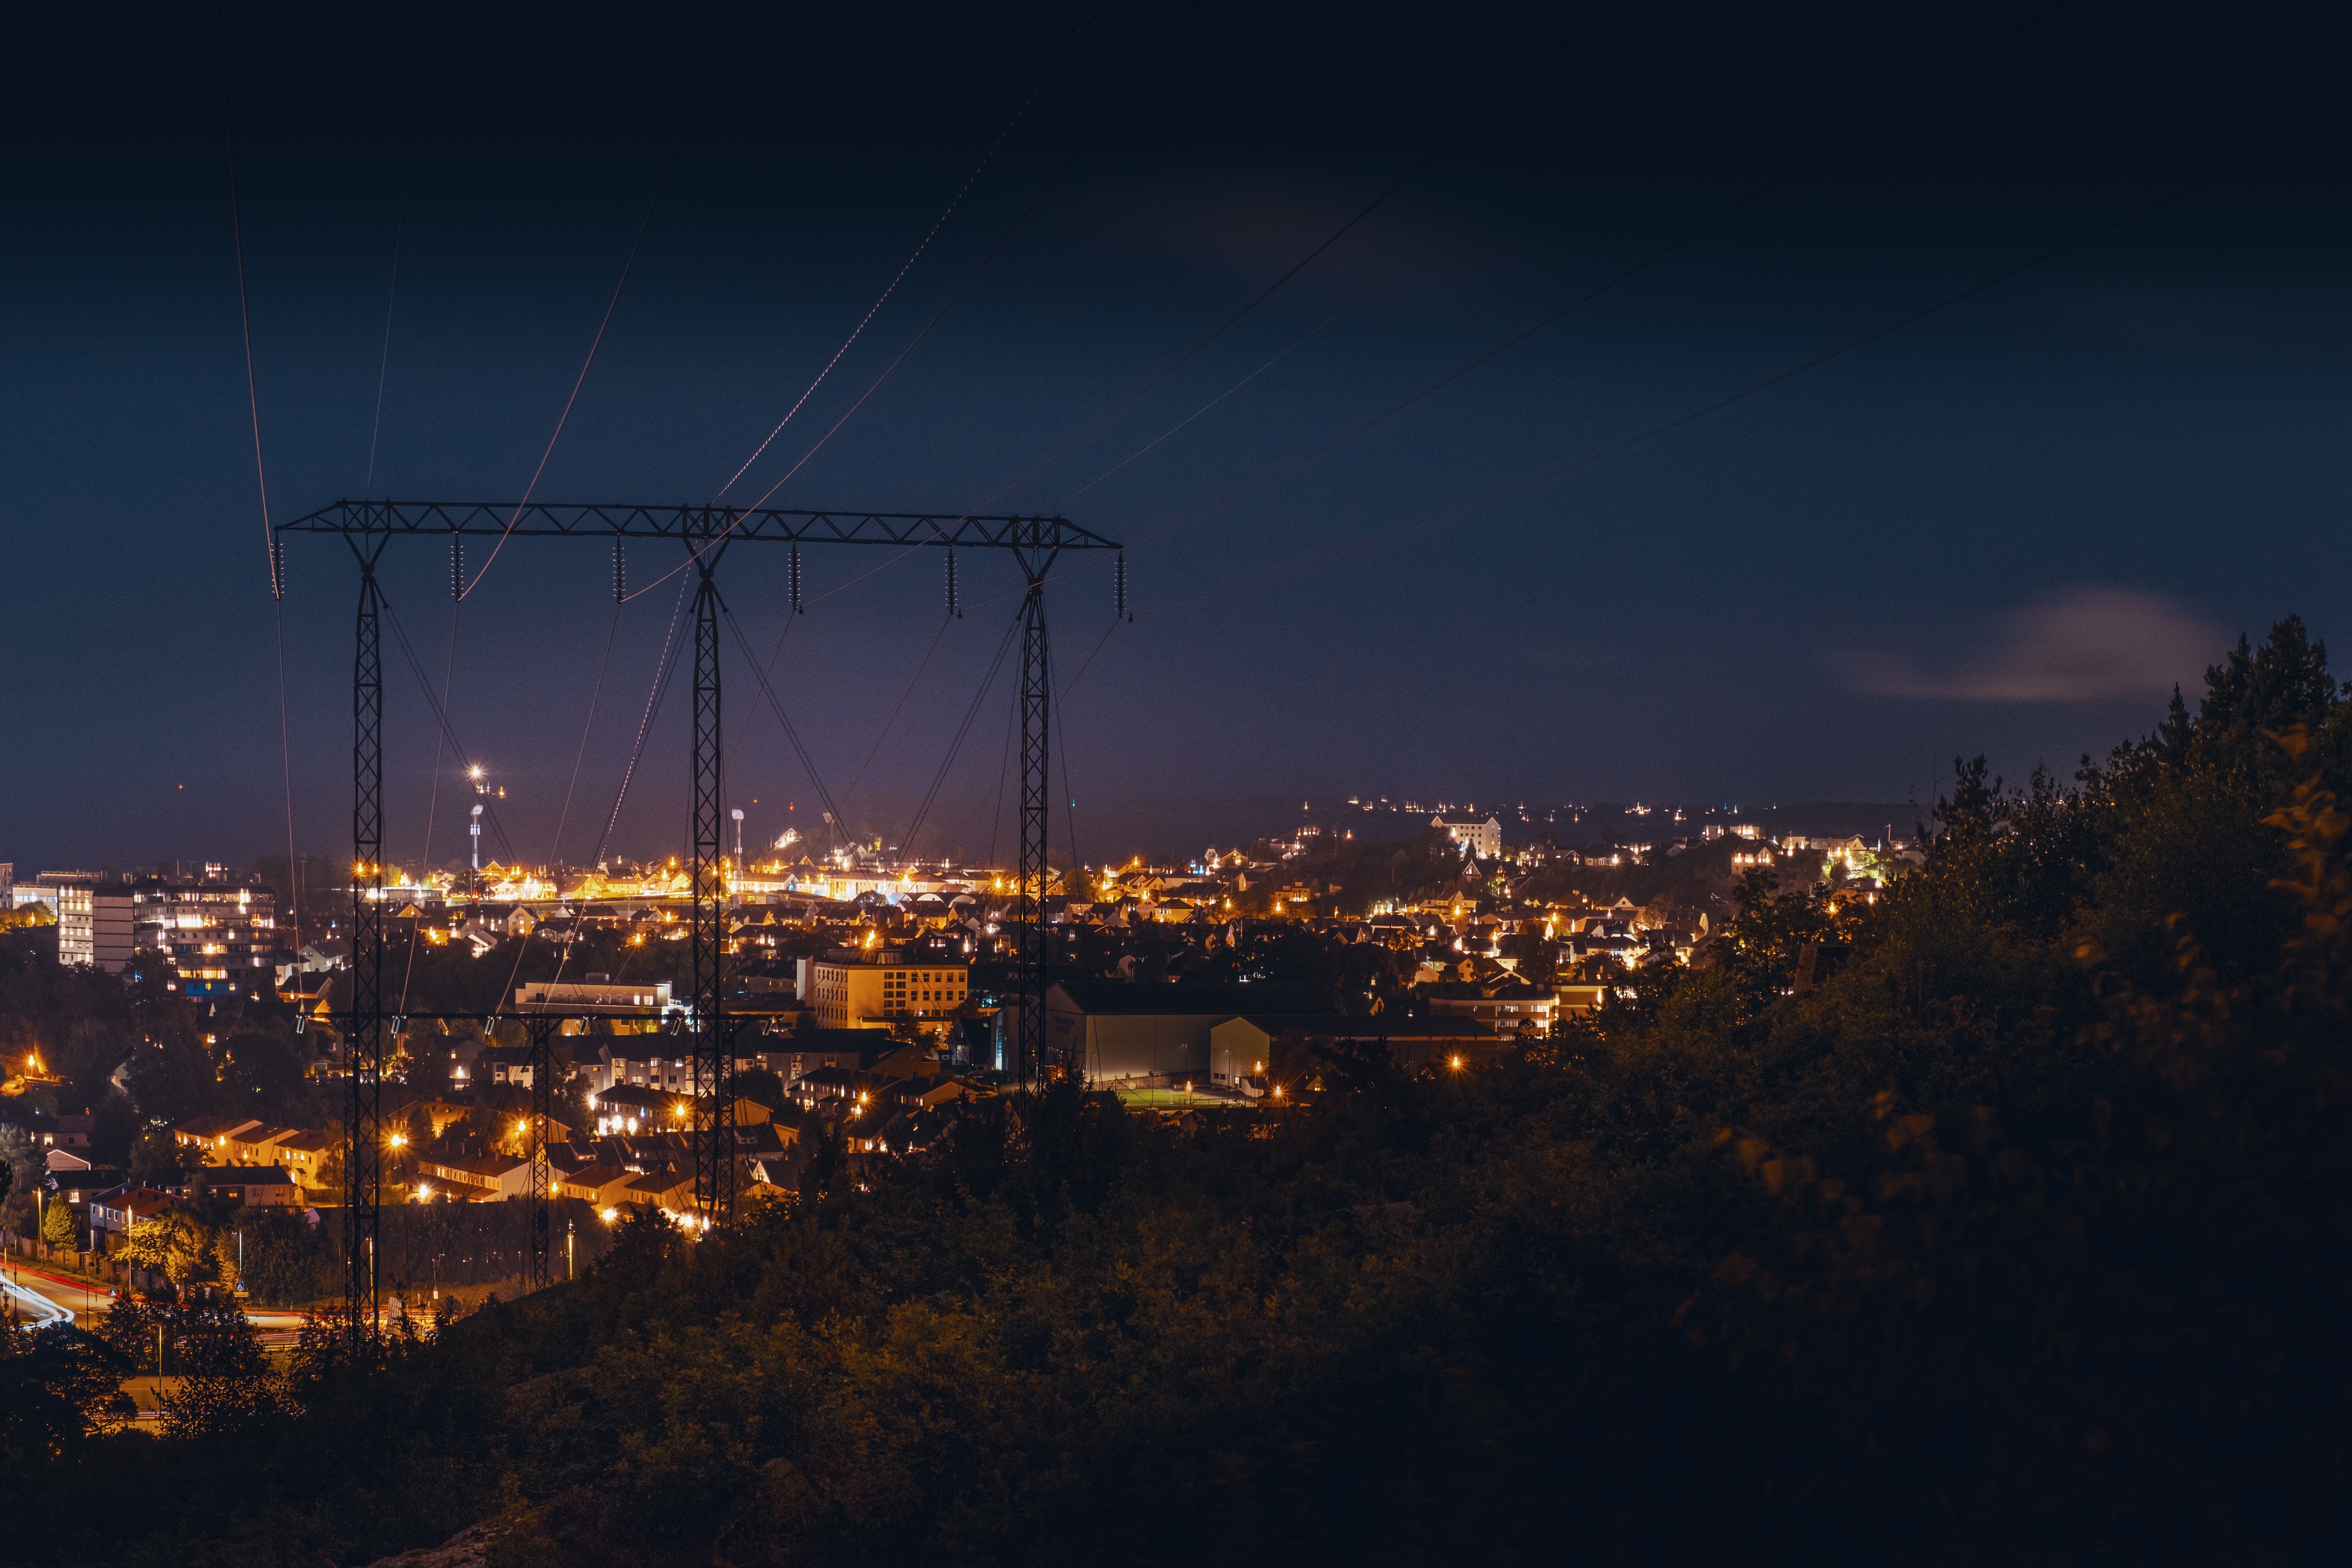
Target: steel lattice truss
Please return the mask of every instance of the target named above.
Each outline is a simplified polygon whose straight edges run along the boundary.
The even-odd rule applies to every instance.
[[[358,539],[410,536],[572,537],[669,540],[698,548],[714,541],[1049,550],[1119,549],[1118,544],[1059,517],[888,512],[713,506],[531,502],[411,502],[345,500],[276,526],[277,533],[332,533]]]
[[[698,568],[691,770],[696,1203],[707,1224],[730,1218],[737,1189],[732,1087],[735,1026],[724,1009],[724,851],[719,622],[724,609],[714,581],[719,560],[733,543],[781,542],[791,546],[791,611],[801,613],[799,546],[823,543],[948,549],[949,609],[957,608],[953,550],[973,548],[1012,552],[1025,581],[1020,700],[1022,778],[1014,1072],[1024,1084],[1045,1075],[1046,832],[1050,813],[1051,669],[1043,596],[1045,582],[1063,550],[1120,550],[1118,544],[1058,517],[601,503],[407,502],[343,500],[274,528],[270,560],[273,592],[285,593],[284,538],[290,534],[341,534],[362,567],[354,662],[352,994],[342,1022],[350,1049],[346,1131],[347,1330],[354,1344],[376,1327],[376,1258],[384,1131],[381,1123],[381,1084],[390,1018],[383,1008],[382,595],[374,570],[383,552],[396,537],[449,538],[453,593],[466,590],[461,542],[468,536],[591,538],[613,542],[615,596],[625,598],[625,540],[672,541]],[[551,1019],[531,1019],[531,1285],[549,1282],[551,1173],[545,1165],[552,1077]],[[1124,617],[1127,584],[1121,555],[1114,602]]]

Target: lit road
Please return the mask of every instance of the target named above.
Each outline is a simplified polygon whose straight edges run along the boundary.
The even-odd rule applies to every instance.
[[[5,1292],[14,1314],[27,1327],[45,1327],[55,1323],[75,1321],[76,1311],[39,1290],[7,1279],[0,1281],[0,1292]],[[66,1294],[62,1288],[58,1288],[58,1294]]]
[[[38,1322],[76,1321],[94,1330],[111,1300],[103,1290],[68,1279],[11,1265],[6,1271],[5,1289],[9,1299],[22,1313],[35,1317]],[[292,1344],[307,1320],[303,1313],[257,1310],[246,1314],[265,1344]]]

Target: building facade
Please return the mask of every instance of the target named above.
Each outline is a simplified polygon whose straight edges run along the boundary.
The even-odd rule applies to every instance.
[[[278,944],[272,890],[266,886],[223,878],[192,881],[152,879],[135,883],[128,891],[132,903],[133,936],[137,950],[167,957],[177,972],[182,994],[197,1000],[258,997],[272,984]]]
[[[117,975],[130,966],[133,954],[133,895],[129,888],[88,878],[57,881],[59,963],[97,968]]]
[[[1482,821],[1467,820],[1454,821],[1441,816],[1432,817],[1432,825],[1445,833],[1450,841],[1483,859],[1499,858],[1503,847],[1501,825],[1497,818],[1491,816]]]
[[[799,961],[799,999],[814,1013],[817,1026],[824,1028],[885,1027],[897,1019],[945,1020],[962,1008],[968,994],[969,967],[929,960],[912,962],[898,948],[834,948],[817,959]]]

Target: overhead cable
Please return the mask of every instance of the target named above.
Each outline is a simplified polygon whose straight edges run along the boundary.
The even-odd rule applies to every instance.
[[[1110,116],[1141,81],[1203,0],[1194,0],[1097,117],[1087,136],[1075,141],[1071,152],[971,270],[857,398],[785,473],[775,480],[745,511],[755,511],[812,460],[882,386],[970,289],[1071,168],[1083,150],[1091,145]],[[656,583],[681,571],[726,540],[738,524],[730,521],[729,528],[701,543],[690,556]]]
[[[1076,433],[999,484],[984,506],[1055,467],[1108,424],[1120,417],[1254,311],[1354,229],[1582,37],[1612,8],[1613,0],[1604,2],[1440,140],[1417,161],[1227,318]]]
[[[363,498],[373,493],[373,479],[377,459],[381,424],[388,368],[389,344],[395,307],[402,241],[404,237],[406,183],[404,175],[396,209],[386,308],[380,348],[379,375],[376,388],[365,480],[361,492]]]
[[[915,835],[924,826],[989,690],[992,685],[1011,647],[1014,633],[1022,628],[1023,616],[1013,616],[961,721],[951,738],[940,764],[919,806],[902,842],[905,853],[912,855]]]
[[[1355,307],[1352,301],[1324,320],[1181,420],[1094,479],[1066,494],[1057,505],[1064,508],[1089,490],[1101,484],[1181,432],[1337,321]]]
[[[850,350],[948,221],[1033,105],[1045,80],[1058,68],[1093,16],[1091,10],[1072,31],[1060,52],[1033,85],[1030,91],[998,136],[851,332],[772,429],[714,495],[714,502],[726,495],[772,444]]]
[[[612,613],[606,643],[593,686],[583,731],[563,803],[551,844],[550,863],[560,866],[560,845],[584,760],[585,750],[592,731],[604,682],[616,637],[622,606],[616,603]]]
[[[761,665],[746,635],[731,611],[721,605],[721,613],[733,633],[760,689],[785,732],[813,786],[817,792],[837,837],[847,827],[811,755]]]
[[[1129,543],[1139,550],[1153,546],[1202,519],[1250,499],[1347,446],[1518,347],[1691,244],[1982,60],[2063,7],[2068,0],[2054,0],[1896,100],[1757,185],[1697,225],[1652,250],[1552,311],[1455,366],[1408,395],[1352,424],[1321,444],[1267,465],[1224,488],[1200,503],[1146,524],[1130,535]],[[1093,563],[1079,562],[1071,570],[1084,570]]]
[[[2352,120],[2349,107],[2282,138],[2059,244],[1814,356],[1623,438],[1536,473],[1418,516],[1376,534],[1233,578],[1170,601],[1171,605],[1190,603],[1277,576],[1317,569],[1346,558],[1371,553],[1412,536],[1508,502],[1722,411],[1843,358],[2033,270],[2235,174],[2290,146]]]
[[[591,863],[601,865],[641,757],[652,722],[659,708],[675,665],[678,626],[687,598],[687,584],[681,583],[656,665],[635,742],[605,826],[591,857]]]
[[[581,367],[529,483],[480,570],[464,590],[468,595],[494,563],[531,499],[564,429],[625,286],[693,121],[692,107],[698,104],[718,56],[732,5],[730,1],[723,9],[700,75],[688,101],[688,110],[680,116],[677,132],[624,264]]]
[[[253,349],[246,263],[242,240],[241,199],[235,142],[230,69],[224,0],[215,1],[223,94],[223,121],[231,205],[232,231],[237,283],[244,361],[248,388],[248,407],[257,481],[272,596],[283,598],[283,580],[270,518],[257,399],[257,381]]]

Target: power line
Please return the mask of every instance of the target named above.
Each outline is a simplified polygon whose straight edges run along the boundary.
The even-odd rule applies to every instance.
[[[424,875],[429,876],[431,868],[430,848],[437,810],[437,796],[444,737],[437,729],[428,798],[428,813],[420,857]],[[449,690],[454,679],[454,665],[462,605],[453,599],[451,609],[451,623],[440,706],[446,711]],[[397,1012],[404,1013],[415,953],[415,932],[411,931],[407,959],[404,973]]]
[[[392,626],[398,644],[426,700],[460,765],[470,772],[473,765],[472,757],[457,736],[445,707],[437,699],[427,674],[412,644],[389,596],[382,598],[384,615]],[[504,859],[520,864],[520,857],[517,855],[495,807],[488,807],[485,812]]]
[[[604,829],[591,858],[592,863],[601,865],[642,753],[651,724],[658,710],[675,666],[677,628],[687,598],[687,584],[682,582],[674,605],[673,616],[657,659],[653,680],[635,742]]]
[[[856,798],[858,786],[899,716],[922,674],[936,653],[952,617],[943,616],[941,623],[860,765],[845,793]]]
[[[1471,115],[1431,147],[1421,158],[1222,322],[1086,426],[999,485],[984,506],[1054,467],[1110,423],[1124,416],[1166,380],[1194,359],[1339,242],[1591,29],[1611,10],[1614,0],[1606,0]]]
[[[278,563],[275,534],[271,527],[257,401],[257,382],[252,343],[247,271],[242,240],[241,199],[236,153],[229,57],[224,0],[215,1],[223,97],[223,114],[244,360],[248,386],[248,407],[258,495],[273,597],[283,598],[283,584]]]
[[[941,229],[1034,104],[1046,79],[1058,68],[1094,15],[1091,11],[1078,22],[1050,66],[1041,75],[1004,128],[852,331],[783,416],[714,496],[714,501],[722,498],[766,450],[849,351]]]
[[[1355,307],[1352,301],[1321,321],[1190,415],[1096,478],[1065,496],[1058,507],[1066,507],[1094,487],[1100,485],[1190,426],[1333,324]]]
[[[1564,305],[1455,366],[1412,394],[1360,420],[1321,444],[1266,466],[1228,486],[1197,506],[1148,524],[1136,531],[1134,549],[1147,548],[1201,519],[1245,500],[1353,442],[1545,331],[1696,241],[1977,64],[2062,8],[2068,0],[2054,0],[1879,110],[1777,173],[1713,215],[1601,281]],[[1076,563],[1071,570],[1084,570],[1089,563]]]
[[[273,629],[281,746],[281,774],[288,847],[288,891],[298,959],[301,944],[299,889],[300,868],[297,850],[290,767],[290,716],[284,653],[283,575],[276,536],[271,525],[257,396],[257,378],[253,353],[248,290],[242,237],[241,200],[234,135],[233,96],[224,0],[216,0],[215,12],[222,80],[224,141],[231,201],[232,234],[237,281],[242,347],[248,388],[248,409],[266,557],[273,602]]]
[[[692,122],[692,106],[699,103],[721,44],[732,5],[731,0],[722,9],[709,50],[666,160],[615,285],[556,425],[520,501],[479,571],[458,595],[469,595],[494,563],[530,500],[565,426],[616,308]]]
[[[912,854],[915,833],[925,824],[950,770],[1013,643],[1014,634],[1022,628],[1023,616],[1017,615],[1012,619],[961,721],[951,738],[941,763],[921,802],[902,841],[907,853]]]
[[[2075,250],[2237,173],[2288,147],[2352,120],[2352,109],[2346,108],[2030,258],[1804,361],[1602,447],[1394,526],[1377,534],[1234,578],[1170,601],[1170,605],[1186,604],[1279,575],[1318,569],[1337,561],[1373,552],[1412,536],[1507,502],[1739,404],[1868,346]]]
[[[621,607],[616,601],[611,619],[606,644],[592,689],[583,732],[563,804],[551,845],[550,863],[560,866],[560,845],[584,759],[584,752],[591,734],[604,681],[616,637]]]
[[[1139,83],[1204,0],[1194,0],[1097,117],[1087,136],[1075,142],[1070,153],[972,268],[859,396],[782,477],[776,479],[745,511],[755,511],[812,460],[864,405],[960,301],[1056,186],[1114,112]],[[672,571],[637,592],[642,593],[698,561],[703,553],[725,542],[736,525],[709,538]]]
[[[396,214],[386,307],[380,352],[379,374],[375,395],[366,477],[362,492],[363,496],[372,493],[373,474],[376,465],[388,367],[389,345],[395,304],[402,240],[404,237],[406,180],[404,176]]]
[[[814,761],[758,660],[750,640],[731,611],[721,605],[721,613],[734,635],[759,687],[779,721],[831,819],[837,834],[845,826],[838,808],[830,795]]]

